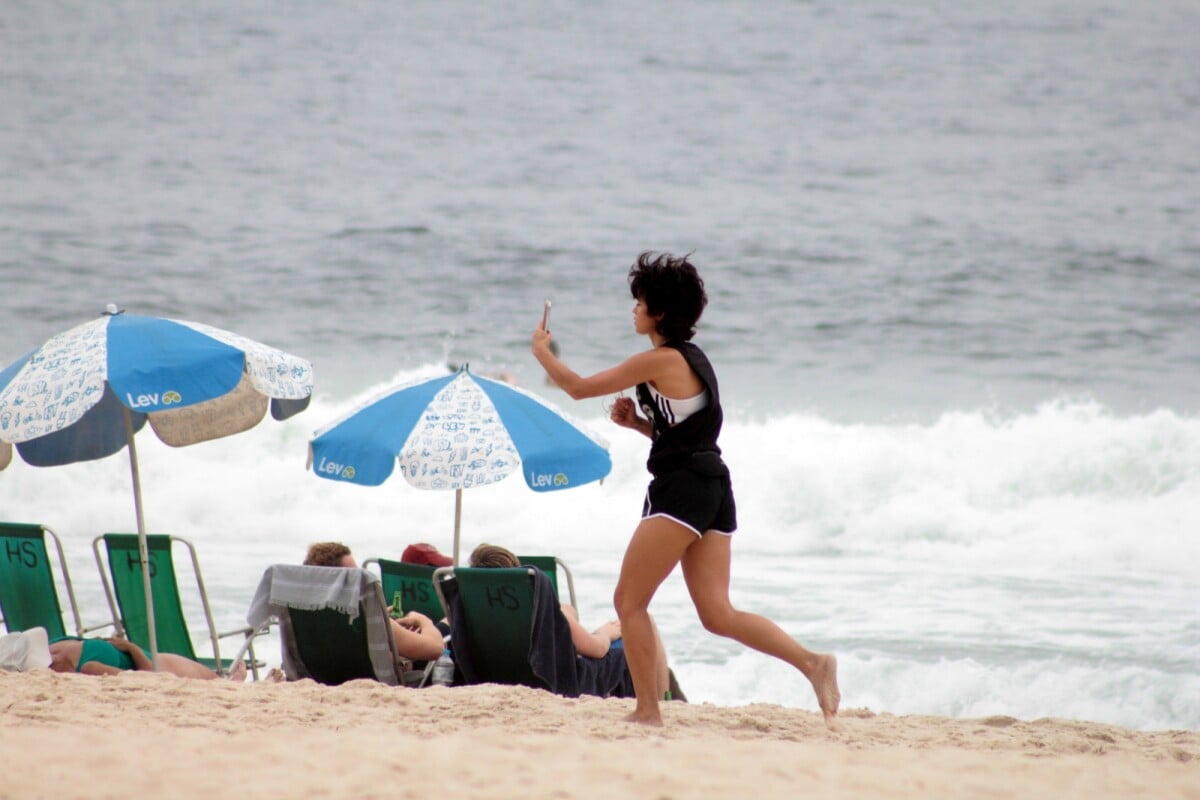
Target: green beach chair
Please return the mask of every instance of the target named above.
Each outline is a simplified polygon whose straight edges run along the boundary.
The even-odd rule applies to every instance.
[[[448,612],[455,607],[446,592],[456,592],[463,617],[458,626],[466,634],[468,641],[464,643],[452,640],[456,651],[465,644],[470,650],[472,669],[481,682],[522,685],[542,689],[550,689],[534,672],[529,660],[529,646],[533,631],[533,606],[535,570],[528,566],[513,568],[442,567],[434,571],[434,585],[443,606]]]
[[[280,564],[267,568],[260,583],[248,616],[249,624],[261,627],[273,620],[279,625],[284,672],[288,680],[311,679],[326,685],[338,685],[355,679],[371,679],[394,687],[402,684],[417,685],[424,677],[423,673],[406,670],[407,663],[399,658],[379,577],[366,569]],[[347,610],[354,606],[358,613],[352,616]]]
[[[570,648],[568,657],[572,662],[579,656],[571,639],[569,624],[557,606],[548,615],[534,613],[535,596],[556,598],[547,573],[534,563],[515,568],[480,568],[446,567],[435,570],[434,584],[451,624],[456,661],[461,676],[473,683],[483,682],[524,685],[574,696],[580,693],[602,696],[632,696],[632,685],[623,683],[628,674],[623,655],[617,658],[615,647],[601,659],[579,658],[589,664],[577,665],[573,675],[563,675],[563,660],[554,660],[561,647]],[[672,669],[668,674],[673,699],[687,702]],[[535,616],[551,629],[535,630]],[[537,671],[530,660],[540,658]],[[470,669],[464,668],[463,660],[469,659]],[[556,686],[549,685],[548,681],[558,681]]]
[[[18,632],[34,627],[44,627],[51,639],[66,635],[62,608],[54,577],[46,541],[48,536],[53,542],[77,635],[115,625],[112,621],[88,628],[82,623],[69,572],[59,537],[44,525],[20,523],[0,523],[0,605],[0,614],[9,632]]]
[[[350,624],[346,615],[331,609],[307,610],[291,608],[289,612],[289,621],[296,644],[297,657],[309,678],[326,685],[338,685],[354,679],[374,679],[375,675],[369,653],[369,645],[364,618],[361,614]]]
[[[363,562],[364,569],[373,564],[379,570],[384,597],[390,605],[396,592],[400,592],[403,612],[417,611],[436,622],[444,617],[445,613],[434,588],[433,577],[435,567],[423,564],[417,564],[380,558],[372,558]]]
[[[236,636],[244,637],[248,657],[247,665],[257,680],[259,667],[266,666],[255,657],[252,640],[253,629],[248,626],[225,632],[216,631],[195,547],[185,539],[168,535],[147,535],[147,544],[158,651],[178,654],[199,662],[223,675],[228,675],[236,660],[220,658],[220,639]],[[149,649],[149,628],[137,535],[109,533],[95,538],[93,549],[111,611],[125,637],[144,648]],[[173,555],[174,544],[183,544],[188,550],[212,646],[212,658],[197,656],[183,611]]]

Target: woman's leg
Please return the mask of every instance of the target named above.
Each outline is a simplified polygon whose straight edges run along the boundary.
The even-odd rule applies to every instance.
[[[759,615],[738,610],[732,607],[729,597],[731,537],[714,532],[708,532],[682,555],[682,567],[685,580],[702,623],[707,630],[733,639],[756,650],[776,657],[796,667],[810,680],[827,723],[832,727],[840,701],[836,672],[836,658],[832,655],[815,653],[804,648],[773,622]]]
[[[158,657],[158,663],[159,671],[186,678],[213,679],[220,677],[216,672],[203,665],[177,654],[159,652]]]
[[[655,643],[655,659],[656,693],[657,698],[664,698],[670,687],[669,666],[666,654],[656,623],[651,616],[651,622]]]
[[[657,589],[679,562],[685,551],[697,541],[695,534],[680,524],[666,518],[656,517],[642,520],[635,531],[625,554],[617,587],[614,596],[614,604],[621,623],[625,654],[636,694],[636,709],[627,719],[633,722],[654,725],[662,725],[657,686],[657,648],[654,624],[647,610]]]

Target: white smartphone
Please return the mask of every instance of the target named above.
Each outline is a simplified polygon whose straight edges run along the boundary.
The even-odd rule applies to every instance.
[[[549,330],[550,315],[552,304],[551,300],[547,299],[544,304],[544,308],[542,324],[541,326],[543,330]]]

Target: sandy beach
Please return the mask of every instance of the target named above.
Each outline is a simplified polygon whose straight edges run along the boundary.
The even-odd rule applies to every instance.
[[[483,686],[405,690],[361,680],[332,688],[305,681],[283,684],[193,680],[134,672],[104,678],[38,671],[0,674],[0,748],[6,764],[0,798],[69,797],[377,797],[429,795],[458,798],[676,798],[911,797],[1200,798],[1200,732],[1138,732],[1108,725],[1060,719],[1017,720],[1007,716],[973,719],[893,715],[852,708],[842,710],[843,732],[828,732],[817,713],[768,705],[734,707],[668,703],[664,730],[641,729],[622,722],[633,701],[565,698],[521,687]]]

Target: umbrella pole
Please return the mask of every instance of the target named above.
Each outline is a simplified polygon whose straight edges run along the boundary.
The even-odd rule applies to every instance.
[[[453,565],[458,567],[460,555],[460,540],[462,509],[462,488],[456,489],[455,508],[455,519],[453,549]]]
[[[124,413],[128,447],[130,460],[137,526],[139,553],[143,578],[146,611],[148,620],[150,650],[154,671],[158,671],[158,655],[156,629],[150,575],[147,543],[142,504],[139,473],[131,413],[126,407]]]

